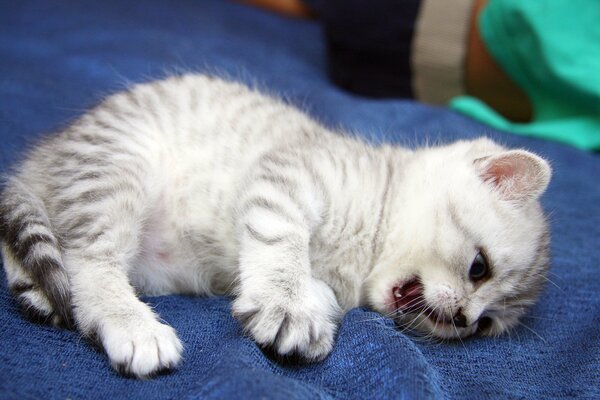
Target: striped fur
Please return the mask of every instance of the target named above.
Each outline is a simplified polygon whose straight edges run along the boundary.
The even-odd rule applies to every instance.
[[[10,287],[15,297],[29,318],[41,322],[52,322],[57,325],[70,327],[72,323],[71,318],[70,293],[68,277],[62,261],[60,245],[51,228],[44,205],[26,186],[16,180],[11,180],[3,194],[3,202],[0,211],[0,236],[3,241],[3,252]]]
[[[26,313],[36,320],[67,325],[73,322],[82,334],[99,342],[115,370],[142,378],[178,365],[183,347],[172,328],[161,322],[151,308],[137,298],[137,294],[233,294],[233,312],[256,342],[282,355],[298,355],[307,360],[322,360],[332,348],[337,325],[344,312],[361,304],[389,314],[392,289],[410,277],[418,277],[424,284],[423,300],[439,309],[438,314],[462,312],[465,319],[452,332],[422,315],[397,316],[400,323],[418,323],[425,332],[440,337],[462,337],[474,333],[481,317],[491,318],[490,333],[509,330],[537,296],[548,265],[547,226],[537,200],[548,184],[550,170],[545,161],[525,151],[509,151],[486,139],[412,151],[387,145],[373,146],[346,135],[332,132],[289,105],[243,85],[203,75],[188,75],[133,87],[108,98],[61,132],[40,142],[8,178],[0,202],[0,231],[4,264],[11,289]],[[490,282],[474,285],[465,278],[477,248],[485,248],[495,269]]]

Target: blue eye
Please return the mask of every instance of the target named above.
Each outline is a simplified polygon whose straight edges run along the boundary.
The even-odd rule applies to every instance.
[[[489,269],[487,261],[484,255],[480,251],[473,261],[470,268],[469,273],[469,277],[472,281],[476,282],[482,279],[487,277],[489,274]]]

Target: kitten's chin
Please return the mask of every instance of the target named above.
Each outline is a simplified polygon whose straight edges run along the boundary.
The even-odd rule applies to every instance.
[[[454,324],[447,322],[436,321],[428,317],[423,313],[406,313],[395,318],[396,323],[403,331],[412,332],[418,336],[422,336],[428,338],[436,338],[444,340],[462,339],[473,335],[482,336],[497,337],[510,330],[518,323],[518,318],[507,319],[501,320],[497,318],[484,317],[481,321],[465,328],[457,327]]]
[[[477,330],[477,326],[470,326],[465,328],[457,327],[451,323],[433,321],[422,313],[418,314],[406,314],[397,318],[396,317],[396,322],[401,328],[414,333],[420,336],[433,337],[445,340],[460,339],[473,335]]]

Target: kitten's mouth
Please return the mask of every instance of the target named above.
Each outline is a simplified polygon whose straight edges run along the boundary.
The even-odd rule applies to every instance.
[[[426,306],[423,296],[423,286],[419,279],[414,278],[399,286],[395,286],[392,291],[396,310],[402,313],[408,313],[423,310]]]
[[[410,314],[423,314],[433,323],[437,326],[451,326],[453,321],[442,313],[437,312],[435,308],[431,308],[427,303],[423,295],[424,289],[423,285],[418,278],[414,278],[399,286],[395,286],[392,291],[394,300],[394,304],[396,311],[403,315]]]

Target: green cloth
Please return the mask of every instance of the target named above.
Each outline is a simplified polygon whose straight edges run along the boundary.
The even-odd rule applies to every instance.
[[[600,0],[491,0],[479,16],[479,29],[486,48],[503,69],[528,95],[535,113],[530,123],[514,123],[506,119],[477,99],[467,96],[458,97],[451,100],[450,106],[456,110],[497,128],[519,134],[534,136],[561,141],[583,149],[600,150]]]

